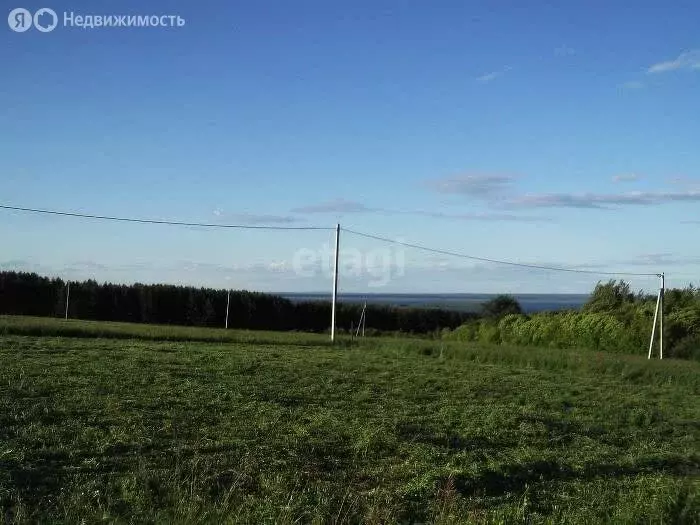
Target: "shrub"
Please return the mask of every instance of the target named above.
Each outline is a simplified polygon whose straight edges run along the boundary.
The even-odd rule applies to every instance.
[[[478,326],[478,322],[469,322],[462,325],[451,331],[444,334],[443,336],[446,340],[464,342],[472,342],[477,340]]]
[[[460,341],[507,344],[517,346],[543,346],[553,348],[587,347],[591,349],[623,353],[643,354],[647,351],[657,299],[643,294],[633,295],[624,281],[611,281],[605,284],[599,284],[582,311],[572,311],[552,313],[540,313],[529,316],[513,312],[498,316],[496,312],[504,312],[505,308],[493,306],[488,309],[492,315],[479,321],[471,321],[450,333],[443,334],[443,338]],[[691,286],[686,289],[666,291],[664,332],[666,352],[668,356],[687,359],[700,359],[700,291]],[[498,304],[505,305],[505,299]]]
[[[496,318],[500,318],[506,315],[513,314],[521,314],[522,312],[521,306],[515,298],[509,295],[499,295],[494,298],[482,304],[482,313],[485,317]]]
[[[693,334],[695,335],[688,336],[681,340],[671,348],[670,353],[671,357],[682,359],[690,359],[700,361],[700,334]]]
[[[618,282],[613,279],[604,284],[598,283],[595,288],[589,299],[583,308],[583,312],[613,312],[619,310],[622,305],[626,303],[631,303],[635,301],[635,295],[631,293],[629,284],[622,280]]]
[[[492,321],[485,319],[479,321],[477,338],[480,343],[489,344],[499,344],[501,340],[498,324]]]

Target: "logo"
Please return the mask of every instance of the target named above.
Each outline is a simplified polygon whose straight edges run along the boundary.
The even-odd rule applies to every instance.
[[[33,21],[37,30],[44,33],[49,32],[56,28],[58,21],[57,14],[51,8],[41,8],[34,14]]]
[[[150,28],[169,28],[176,27],[181,28],[185,26],[186,20],[180,15],[155,14],[149,15],[89,14],[78,14],[72,11],[68,12],[63,11],[62,26],[68,28],[96,29],[124,27],[129,28],[133,27]],[[57,13],[52,9],[45,7],[38,9],[32,16],[32,12],[24,8],[16,8],[10,11],[7,19],[10,29],[15,32],[27,32],[33,25],[40,33],[47,33],[53,31],[59,24]]]
[[[8,22],[9,26],[13,31],[18,32],[25,32],[31,27],[32,23],[32,17],[31,13],[27,10],[23,8],[16,8],[9,12],[8,18]]]
[[[33,16],[29,10],[22,8],[15,8],[8,14],[8,24],[11,29],[16,32],[24,32],[30,29],[33,25],[39,32],[46,33],[52,31],[58,26],[58,17],[55,11],[49,8],[42,8],[36,11]]]

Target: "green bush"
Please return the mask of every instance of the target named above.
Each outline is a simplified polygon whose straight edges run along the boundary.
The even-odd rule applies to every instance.
[[[616,311],[572,311],[553,313],[540,313],[529,316],[520,314],[507,314],[499,320],[492,318],[469,322],[452,331],[445,331],[442,336],[445,340],[519,346],[533,346],[555,348],[568,348],[581,347],[619,353],[644,354],[648,347],[655,305],[653,300],[644,297],[637,303],[623,302]],[[664,332],[668,356],[695,360],[700,354],[700,307],[692,305],[666,313]]]
[[[443,337],[447,340],[463,342],[473,342],[477,340],[478,326],[478,322],[468,322],[449,332],[445,333]]]
[[[700,334],[694,334],[681,340],[671,348],[670,353],[671,357],[682,359],[690,359],[700,361]]]
[[[482,304],[482,316],[489,318],[502,318],[503,316],[522,313],[522,309],[518,301],[513,297],[509,295],[499,295],[494,298]]]
[[[483,319],[478,324],[477,338],[480,343],[491,344],[499,344],[501,340],[499,328],[497,323],[489,320]]]
[[[614,312],[619,310],[625,303],[633,303],[636,298],[631,292],[629,284],[624,281],[618,281],[612,280],[604,284],[598,283],[588,301],[583,308],[583,312]]]
[[[501,335],[501,342],[505,344],[517,345],[518,331],[523,322],[524,316],[516,314],[508,314],[499,321],[498,328]]]

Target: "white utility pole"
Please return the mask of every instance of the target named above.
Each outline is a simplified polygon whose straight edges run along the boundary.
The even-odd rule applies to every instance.
[[[660,306],[660,359],[663,359],[664,333],[664,306],[665,284],[665,275],[663,272],[661,275]]]
[[[651,359],[652,355],[654,341],[655,337],[655,333],[657,322],[661,297],[661,289],[659,289],[657,296],[657,300],[655,310],[653,323],[650,342],[649,347],[648,355],[648,359]]]
[[[652,329],[651,337],[648,354],[648,359],[651,359],[652,355],[657,319],[659,319],[659,347],[660,349],[659,358],[663,360],[663,354],[664,332],[663,328],[664,308],[665,278],[665,274],[663,272],[657,276],[661,279],[660,286],[658,293]]]
[[[363,308],[362,330],[362,336],[364,339],[365,335],[366,317],[366,312],[367,304],[365,301]]]
[[[68,317],[69,304],[70,294],[70,281],[68,281],[67,284],[66,302],[65,307],[65,318],[67,321]]]
[[[230,304],[230,290],[228,290],[227,293],[226,315],[225,320],[225,329],[228,329],[229,308]]]
[[[336,224],[335,249],[335,256],[333,280],[332,301],[331,324],[331,342],[334,342],[335,338],[336,316],[336,308],[337,296],[338,280],[339,258],[340,227],[340,224]]]
[[[361,316],[358,325],[356,334],[356,337],[359,336],[361,330],[362,336],[363,338],[365,335],[365,331],[366,311],[367,303],[365,302],[363,306],[363,308],[361,312]]]

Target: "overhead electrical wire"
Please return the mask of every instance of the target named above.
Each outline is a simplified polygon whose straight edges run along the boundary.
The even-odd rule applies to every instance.
[[[0,205],[0,209],[11,210],[32,213],[100,220],[133,223],[166,225],[211,228],[246,229],[265,230],[333,230],[334,228],[325,227],[303,226],[252,225],[209,223],[186,222],[180,221],[147,219],[123,217],[96,215],[81,213],[29,208],[4,205]]]
[[[558,267],[517,262],[494,259],[476,256],[454,252],[446,250],[431,248],[424,246],[392,239],[375,235],[352,230],[345,228],[340,229],[346,233],[375,240],[433,253],[477,261],[532,269],[576,273],[600,275],[621,276],[653,276],[660,277],[662,274],[654,273],[616,272],[610,272]]]
[[[337,229],[332,227],[304,226],[256,225],[210,223],[188,222],[182,221],[149,219],[101,215],[13,206],[0,204],[0,209],[38,214],[130,223],[181,226],[209,228],[230,229],[265,230],[304,230],[331,231]],[[618,272],[578,269],[526,263],[488,258],[424,246],[345,228],[339,228],[344,232],[353,235],[432,253],[476,261],[517,267],[550,271],[595,275],[661,277],[661,273],[622,272]]]

